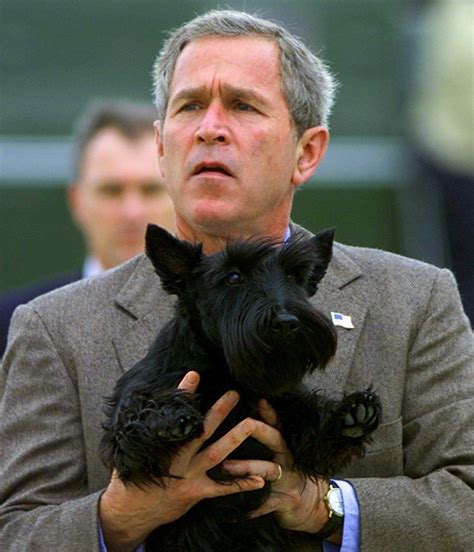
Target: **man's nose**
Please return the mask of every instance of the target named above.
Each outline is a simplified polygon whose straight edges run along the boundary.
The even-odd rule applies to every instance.
[[[130,221],[142,219],[146,208],[146,203],[142,197],[138,194],[128,194],[123,198],[122,207],[122,213],[125,219]]]
[[[196,137],[199,142],[204,142],[210,145],[215,144],[227,144],[229,139],[229,131],[227,123],[228,123],[225,111],[222,106],[215,104],[210,104],[203,114],[196,132]]]

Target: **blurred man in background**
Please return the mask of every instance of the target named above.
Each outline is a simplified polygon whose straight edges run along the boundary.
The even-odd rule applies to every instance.
[[[155,145],[153,123],[157,116],[155,108],[151,105],[127,101],[103,100],[92,103],[86,110],[78,123],[75,136],[73,182],[68,191],[68,202],[73,218],[85,237],[87,256],[81,270],[55,276],[49,280],[11,291],[0,297],[0,359],[5,349],[10,319],[16,306],[27,302],[39,295],[84,277],[92,276],[117,265],[142,252],[144,243],[144,232],[148,222],[156,222],[172,231],[174,224],[174,211],[172,203],[159,178]]]

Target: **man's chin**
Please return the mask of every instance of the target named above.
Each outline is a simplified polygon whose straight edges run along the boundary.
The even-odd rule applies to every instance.
[[[229,202],[206,202],[195,207],[191,212],[189,219],[192,224],[202,228],[206,227],[213,228],[224,228],[229,226],[232,227],[237,221],[242,220],[242,216],[239,217],[234,205],[229,205]]]

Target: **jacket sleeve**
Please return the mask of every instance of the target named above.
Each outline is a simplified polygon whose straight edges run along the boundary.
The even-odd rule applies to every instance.
[[[403,404],[403,430],[404,472],[402,476],[389,478],[363,478],[351,480],[358,497],[361,515],[361,550],[371,552],[409,550],[413,552],[431,550],[471,550],[474,539],[474,344],[472,332],[462,308],[455,280],[449,271],[441,270],[435,280],[425,314],[407,358]]]
[[[73,379],[66,369],[39,315],[30,305],[18,308],[12,321],[9,345],[0,370],[0,538],[2,550],[27,552],[56,550],[93,552],[98,550],[97,507],[100,492],[87,495],[86,463],[78,393]]]

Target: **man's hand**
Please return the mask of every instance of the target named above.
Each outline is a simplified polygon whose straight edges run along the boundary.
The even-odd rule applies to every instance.
[[[99,518],[107,547],[110,552],[125,552],[132,551],[144,541],[150,532],[159,526],[178,519],[200,500],[260,488],[265,484],[264,477],[258,474],[242,479],[235,483],[222,485],[209,478],[206,472],[220,463],[249,436],[253,434],[262,423],[249,418],[242,421],[218,441],[199,452],[202,445],[215,431],[239,400],[238,394],[234,391],[229,391],[214,404],[205,417],[203,435],[184,445],[180,453],[171,465],[171,472],[182,477],[182,479],[170,478],[166,487],[151,485],[141,488],[131,484],[125,485],[114,472],[107,488],[101,497],[99,505]],[[189,372],[177,387],[188,392],[195,392],[199,383],[199,375],[195,372]]]
[[[293,458],[283,438],[277,428],[278,422],[276,413],[266,400],[262,400],[260,404],[260,415],[266,423],[258,422],[253,434],[255,438],[275,452],[274,462],[270,462],[258,460],[240,461],[228,460],[224,462],[224,468],[234,475],[242,477],[246,475],[259,476],[268,481],[273,481],[271,494],[266,502],[257,510],[252,513],[252,517],[257,517],[268,513],[274,512],[281,526],[290,530],[312,533],[318,532],[328,520],[328,511],[322,499],[328,490],[328,483],[323,480],[313,481],[299,473],[293,471]],[[281,468],[281,478],[278,464]]]

